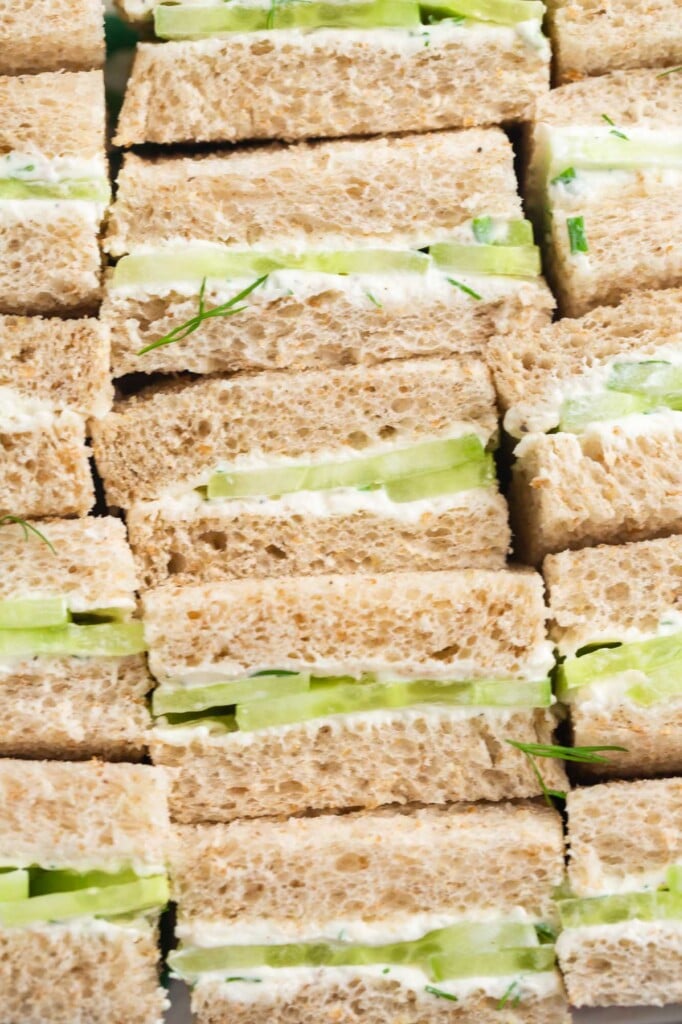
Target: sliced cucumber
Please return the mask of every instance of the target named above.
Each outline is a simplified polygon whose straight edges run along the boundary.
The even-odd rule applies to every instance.
[[[164,906],[169,898],[168,882],[164,875],[141,878],[126,884],[96,887],[36,896],[31,898],[0,903],[0,924],[9,927],[20,927],[39,922],[59,921],[86,916],[116,916]]]
[[[70,870],[47,870],[35,868],[31,870],[30,897],[75,891],[86,889],[118,886],[139,881],[139,876],[131,869],[125,869],[121,871],[112,873],[97,870],[83,873]]]
[[[682,143],[665,143],[654,141],[640,142],[630,139],[625,140],[614,136],[608,136],[603,138],[575,138],[568,140],[562,140],[560,163],[554,158],[550,163],[549,176],[556,175],[569,166],[586,170],[634,170],[642,168],[662,167],[677,168],[682,166]]]
[[[138,621],[120,623],[116,622],[82,626],[70,623],[62,627],[49,627],[38,629],[17,629],[0,631],[0,657],[27,657],[45,655],[57,655],[83,657],[121,657],[146,651],[142,623]]]
[[[559,668],[557,675],[557,695],[563,700],[570,700],[575,692],[586,685],[613,677],[629,670],[636,670],[664,684],[669,673],[674,678],[682,668],[682,632],[643,641],[628,643],[612,648],[601,648],[578,657],[567,659]]]
[[[421,23],[419,4],[410,0],[369,0],[363,2],[326,3],[316,0],[288,0],[258,7],[240,6],[234,2],[220,6],[189,6],[160,4],[154,11],[155,34],[162,39],[192,39],[232,33],[287,29],[419,27]]]
[[[287,698],[253,701],[237,707],[236,720],[240,731],[250,731],[296,723],[327,716],[411,707],[425,704],[434,705],[474,707],[548,707],[551,703],[551,687],[548,680],[532,683],[514,681],[442,682],[424,681],[392,683],[356,683],[346,684],[335,681],[315,680],[308,692]]]
[[[506,949],[494,952],[457,953],[434,956],[429,960],[429,971],[434,981],[444,981],[448,979],[472,977],[485,977],[516,974],[523,972],[538,972],[551,970],[555,965],[555,947],[548,945],[532,948],[518,948]]]
[[[630,394],[610,391],[599,394],[563,401],[560,412],[559,429],[564,432],[580,434],[592,423],[625,417],[632,414],[651,411],[652,401],[644,395]]]
[[[540,249],[533,245],[470,245],[445,242],[432,245],[429,251],[437,266],[446,269],[479,274],[502,276],[527,277],[538,276],[541,272]]]
[[[296,270],[338,275],[384,273],[400,271],[421,274],[426,272],[431,262],[428,255],[416,250],[380,250],[372,249],[328,251],[313,251],[300,254],[289,254],[281,252],[260,252],[253,250],[238,250],[213,246],[193,246],[189,248],[167,248],[148,253],[128,255],[119,260],[113,273],[113,287],[136,285],[171,283],[179,280],[200,282],[204,279],[227,279],[255,277],[281,270]]]
[[[69,620],[68,606],[65,597],[40,599],[21,599],[0,601],[0,630],[31,629],[65,625]]]
[[[107,180],[90,179],[54,182],[44,182],[33,180],[0,177],[0,200],[81,200],[106,204],[110,198],[110,190]]]
[[[682,895],[682,863],[673,865],[668,869],[667,876],[667,885],[671,892]]]
[[[280,495],[294,492],[367,487],[412,476],[449,470],[466,462],[484,459],[485,450],[481,441],[476,435],[468,435],[461,438],[429,442],[372,456],[335,463],[285,466],[270,469],[239,471],[221,471],[213,475],[208,482],[207,495],[209,499]]]
[[[475,239],[479,243],[489,245],[516,246],[532,246],[534,242],[533,230],[531,222],[523,219],[509,220],[502,220],[488,216],[476,218],[472,222],[472,228]]]
[[[206,709],[246,703],[253,700],[268,700],[274,698],[283,698],[306,692],[310,686],[310,675],[305,673],[281,675],[262,675],[197,687],[187,688],[162,687],[154,691],[152,699],[152,710],[155,715],[175,714],[200,711]]]
[[[29,871],[22,869],[15,870],[0,871],[0,903],[29,899]]]
[[[384,488],[389,499],[396,503],[402,503],[419,500],[424,500],[440,496],[492,485],[496,482],[496,469],[492,454],[487,452],[482,459],[465,463],[453,469],[434,473],[417,475],[385,484]]]
[[[674,409],[682,409],[682,366],[677,366],[661,361],[649,361],[646,362],[620,363],[613,366],[607,385],[612,391],[630,393],[658,400],[658,405]]]
[[[226,972],[264,966],[275,968],[307,966],[343,966],[376,964],[419,965],[427,967],[433,956],[449,956],[456,960],[463,950],[492,954],[510,947],[547,948],[539,947],[535,928],[531,924],[512,922],[462,922],[451,926],[428,933],[417,940],[373,946],[334,942],[302,943],[277,945],[231,946],[181,949],[169,955],[169,963],[175,973],[188,981],[195,981],[203,972]]]
[[[420,5],[423,12],[440,18],[459,17],[505,25],[511,25],[530,20],[542,20],[545,12],[545,5],[537,0],[448,0],[430,3],[422,1]]]
[[[563,928],[573,928],[585,926],[611,924],[634,919],[645,921],[682,919],[682,894],[661,890],[656,891],[616,894],[597,897],[564,900],[557,902]]]

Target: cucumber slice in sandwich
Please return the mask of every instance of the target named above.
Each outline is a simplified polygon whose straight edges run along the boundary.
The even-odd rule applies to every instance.
[[[7,927],[23,927],[31,924],[66,920],[82,917],[112,917],[162,907],[167,903],[169,896],[168,882],[164,874],[137,879],[128,883],[89,887],[66,892],[56,892],[0,903],[0,925]]]
[[[0,870],[0,903],[29,899],[29,871],[21,869],[13,870]]]
[[[0,630],[31,629],[66,625],[69,621],[69,613],[66,599],[61,597],[40,599],[21,599],[0,601]]]
[[[623,644],[616,647],[603,647],[580,656],[568,659],[559,667],[557,674],[557,696],[562,700],[570,702],[581,688],[587,685],[612,678],[628,671],[635,670],[643,674],[653,689],[659,687],[666,696],[682,691],[682,632],[647,640]],[[636,694],[630,694],[636,700],[637,685],[632,687]],[[638,685],[646,688],[647,682]]]
[[[559,900],[558,905],[561,921],[564,928],[612,924],[630,920],[650,921],[663,920],[682,920],[682,893],[663,890],[658,891],[626,893],[579,899]]]
[[[315,491],[345,488],[360,488],[386,484],[406,478],[449,471],[466,463],[485,460],[485,449],[480,439],[474,434],[454,439],[429,442],[402,449],[336,463],[284,466],[259,470],[233,471],[218,471],[208,481],[207,495],[209,499],[276,496],[301,491]]]
[[[435,956],[429,962],[429,972],[434,981],[445,981],[449,979],[475,977],[487,977],[530,972],[539,972],[552,970],[555,965],[555,952],[553,946],[540,946],[533,948],[508,949],[495,952],[486,952],[465,954],[461,953]]]
[[[568,167],[590,170],[633,170],[660,167],[679,168],[682,164],[682,143],[665,143],[654,140],[640,141],[629,137],[625,139],[608,134],[605,138],[576,137],[561,140],[561,167],[553,154],[550,160],[549,174],[550,178],[560,178],[560,174]]]
[[[84,657],[120,657],[141,653],[146,650],[142,623],[138,621],[125,622],[109,622],[91,625],[80,625],[70,622],[65,625],[33,629],[7,629],[0,631],[0,657],[28,657],[44,655],[54,655]]]
[[[622,392],[645,397],[654,401],[660,406],[678,410],[682,409],[682,366],[673,365],[664,361],[647,361],[645,362],[619,363],[613,366],[607,385],[609,389],[615,392]]]
[[[29,179],[5,178],[0,177],[0,200],[78,200],[105,204],[109,202],[110,196],[110,189],[107,181],[94,179],[72,180],[66,180],[54,182],[47,182]]]
[[[432,245],[429,251],[438,267],[455,271],[497,276],[534,277],[541,273],[541,261],[539,248],[533,245],[470,245],[445,242]]]
[[[559,430],[578,434],[583,432],[590,424],[624,417],[637,413],[649,412],[652,408],[652,400],[643,395],[611,392],[603,393],[564,401],[560,411]]]
[[[255,700],[265,700],[290,697],[307,691],[310,686],[310,675],[306,673],[289,673],[278,675],[266,673],[241,679],[188,688],[172,687],[158,687],[152,695],[152,710],[155,716],[170,714],[189,713],[214,708],[240,704]]]
[[[416,940],[373,946],[336,942],[319,942],[272,945],[232,946],[181,949],[169,955],[169,964],[176,974],[188,981],[195,981],[204,972],[226,972],[262,967],[281,968],[310,966],[409,965],[427,969],[433,957],[464,959],[473,951],[482,956],[488,955],[494,957],[509,948],[528,947],[528,952],[540,948],[534,926],[528,923],[506,922],[463,922],[431,932]]]
[[[530,20],[542,20],[545,13],[545,5],[537,0],[446,0],[446,2],[420,2],[422,12],[440,18],[463,18],[504,25],[511,25]]]

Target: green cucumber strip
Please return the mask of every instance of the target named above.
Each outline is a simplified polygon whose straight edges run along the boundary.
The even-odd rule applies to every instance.
[[[602,393],[563,401],[560,412],[559,429],[564,432],[581,433],[592,423],[621,418],[632,414],[651,411],[653,403],[647,396],[615,391],[607,391]]]
[[[19,927],[39,922],[59,921],[85,916],[115,916],[165,906],[169,897],[168,882],[164,875],[146,877],[126,884],[75,890],[71,892],[42,895],[16,901],[0,903],[0,924],[9,927]]]
[[[28,899],[29,895],[29,871],[22,869],[15,870],[0,871],[0,903]]]
[[[421,25],[419,4],[410,0],[369,0],[365,2],[332,3],[289,0],[271,6],[249,7],[232,3],[221,6],[175,6],[159,5],[154,11],[154,24],[157,37],[165,39],[187,39],[208,37],[225,33],[263,31],[282,29],[414,27]]]
[[[501,276],[528,277],[538,276],[541,272],[540,249],[533,245],[468,245],[445,242],[432,245],[429,251],[435,262],[440,268],[465,272]]]
[[[235,471],[218,471],[208,480],[207,498],[233,498],[259,496],[274,496],[301,491],[368,487],[415,475],[449,470],[466,462],[484,458],[484,447],[477,435],[468,435],[455,439],[429,442],[372,456],[335,463],[283,466],[257,470]]]
[[[496,482],[496,470],[492,453],[486,453],[483,459],[465,463],[453,469],[434,473],[417,475],[385,484],[384,488],[389,499],[396,503],[401,503],[426,499],[492,485]]]
[[[428,255],[416,250],[397,250],[313,251],[300,254],[246,250],[221,249],[214,246],[193,246],[185,249],[160,249],[154,252],[124,256],[116,265],[113,276],[113,287],[136,285],[171,283],[178,280],[201,281],[205,279],[229,279],[258,276],[286,269],[340,275],[382,273],[401,271],[424,274],[431,262]]]
[[[625,644],[612,648],[600,648],[578,657],[568,659],[559,667],[557,677],[557,695],[562,699],[570,700],[573,693],[585,685],[611,678],[629,670],[636,670],[654,678],[664,678],[667,672],[677,672],[682,665],[682,632],[669,635]]]
[[[682,366],[677,366],[661,361],[649,361],[645,362],[619,363],[613,366],[607,385],[610,390],[644,396],[652,400],[658,400],[658,405],[678,410],[682,409]]]
[[[139,876],[131,869],[125,869],[121,871],[112,873],[97,870],[83,873],[70,870],[49,870],[36,868],[31,870],[30,897],[55,894],[93,888],[100,888],[131,883],[139,880]]]
[[[545,5],[537,0],[450,0],[439,0],[433,3],[421,1],[420,6],[423,12],[442,18],[459,17],[505,25],[511,25],[530,20],[543,19],[545,11]]]
[[[0,200],[46,199],[51,200],[82,200],[108,204],[110,197],[110,189],[107,181],[95,179],[71,180],[65,180],[58,182],[46,182],[42,181],[0,177]]]
[[[66,599],[62,597],[39,599],[21,599],[0,601],[0,630],[31,629],[65,625],[69,620],[69,613]]]
[[[236,719],[240,731],[251,731],[297,723],[327,716],[411,707],[426,704],[434,705],[472,707],[548,707],[551,703],[551,687],[548,680],[532,683],[513,681],[491,681],[442,683],[428,680],[396,683],[356,683],[346,684],[321,680],[312,683],[310,691],[292,697],[251,702],[237,706]]]
[[[374,964],[413,965],[427,965],[431,957],[441,955],[456,958],[461,950],[493,953],[509,948],[524,947],[539,948],[535,928],[531,924],[512,922],[462,922],[451,926],[428,933],[417,940],[373,946],[335,942],[300,943],[276,945],[228,946],[208,948],[187,948],[178,950],[169,954],[169,963],[174,972],[187,981],[194,981],[202,973],[209,971],[231,971],[264,966],[278,968],[305,966],[353,966]]]
[[[172,728],[185,729],[189,727],[201,727],[208,730],[212,735],[221,735],[238,731],[235,715],[231,712],[226,713],[216,710],[212,715],[204,712],[192,712],[172,714],[157,719],[157,724],[164,728]]]
[[[568,166],[585,170],[633,170],[643,168],[662,167],[679,168],[682,164],[682,143],[665,143],[654,141],[640,142],[606,137],[599,139],[574,139],[563,142],[561,149],[561,167],[552,159],[548,173],[558,175]]]
[[[454,978],[477,977],[485,977],[516,974],[522,972],[538,972],[552,970],[555,965],[555,948],[549,944],[532,948],[515,948],[492,952],[470,953],[466,954],[458,953],[433,956],[429,962],[429,972],[434,981],[443,981]]]
[[[155,690],[152,697],[152,710],[155,715],[175,714],[200,711],[206,709],[245,703],[254,700],[263,700],[288,697],[307,691],[310,686],[310,674],[305,673],[283,675],[262,675],[190,688],[180,688],[162,687]]]
[[[70,623],[62,627],[48,627],[40,629],[21,629],[0,631],[0,657],[27,657],[45,655],[57,655],[83,657],[121,657],[146,651],[141,621],[121,622],[82,626]]]
[[[490,216],[479,217],[472,220],[472,230],[477,243],[489,245],[514,246],[532,246],[534,242],[533,229],[530,221],[523,219],[504,221],[496,219]]]
[[[667,876],[667,885],[671,892],[682,895],[682,863],[673,865],[668,869]]]
[[[617,923],[635,919],[645,921],[682,919],[682,893],[658,890],[649,892],[638,892],[559,901],[558,905],[562,926],[566,928]]]

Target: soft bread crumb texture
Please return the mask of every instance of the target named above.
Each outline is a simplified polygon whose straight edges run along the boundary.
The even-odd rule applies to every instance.
[[[682,936],[677,922],[655,922],[655,928],[645,922],[635,922],[627,935],[622,935],[615,926],[612,932],[600,928],[592,935],[588,929],[581,933],[579,942],[566,943],[570,933],[565,933],[558,941],[559,961],[571,1003],[576,1006],[659,1006],[676,1003],[682,1000],[682,979],[679,968],[682,957]]]
[[[11,0],[0,9],[0,75],[32,74],[61,69],[76,71],[101,67],[104,60],[104,14],[102,0]]]
[[[524,672],[544,640],[545,610],[540,576],[531,572],[467,570],[454,572],[386,574],[378,576],[324,576],[274,580],[246,580],[182,587],[164,586],[143,596],[146,639],[150,650],[150,669],[155,676],[180,675],[199,665],[219,664],[224,672],[239,675],[259,667],[294,663],[314,665],[326,658],[339,665],[364,660],[399,671],[416,664],[424,674],[469,660],[476,666],[468,677],[511,677]]]
[[[151,720],[146,698],[154,683],[148,674],[144,655],[121,658],[98,658],[38,657],[13,665],[11,669],[0,674],[0,705],[11,709],[11,714],[6,717],[0,737],[0,755],[4,757],[47,758],[82,760],[97,756],[110,760],[141,760],[146,751],[147,735]]]
[[[90,517],[80,520],[54,520],[29,524],[40,530],[55,550],[30,531],[26,537],[20,523],[0,526],[0,545],[2,550],[3,570],[0,576],[0,601],[41,596],[63,596],[90,609],[100,609],[128,603],[134,595],[137,581],[131,552],[127,544],[125,527],[122,521],[113,517]]]
[[[120,256],[143,244],[196,239],[239,246],[270,245],[279,248],[296,243],[309,248],[328,248],[327,239],[343,237],[346,244],[427,244],[482,213],[511,218],[522,216],[514,172],[512,147],[500,128],[473,129],[462,132],[443,132],[399,137],[298,144],[290,147],[273,145],[202,157],[167,157],[148,160],[128,154],[118,178],[118,195],[111,212],[105,245],[112,256]]]
[[[548,556],[543,563],[543,573],[547,587],[552,623],[549,631],[560,647],[576,648],[590,642],[598,634],[636,628],[644,632],[655,632],[663,614],[672,610],[682,612],[682,535],[609,547],[604,545],[573,552],[568,551]]]
[[[101,71],[83,72],[59,72],[30,75],[0,77],[0,108],[2,115],[0,126],[0,154],[16,151],[23,154],[38,153],[47,158],[66,157],[89,159],[104,155],[106,113],[103,75]],[[3,20],[8,15],[0,11],[0,34]],[[17,4],[11,3],[12,15],[16,13]],[[0,44],[0,51],[4,56],[6,51]],[[44,23],[40,29],[45,34]],[[48,6],[41,0],[40,6]]]
[[[159,986],[157,935],[154,929],[142,934],[122,930],[117,934],[82,931],[71,932],[55,924],[38,928],[22,929],[0,929],[0,990],[3,994],[0,1009],[0,1024],[82,1024],[161,1024],[167,1003],[165,990]]]
[[[511,329],[529,333],[548,325],[556,302],[543,279],[523,279],[508,293],[492,299],[475,300],[453,286],[447,301],[398,295],[369,308],[348,301],[347,293],[331,284],[313,297],[284,296],[273,300],[263,299],[257,290],[249,296],[247,308],[238,317],[207,319],[198,331],[176,344],[162,346],[138,356],[139,352],[197,314],[197,300],[170,289],[162,294],[117,292],[108,281],[100,317],[111,329],[113,375],[185,371],[204,373],[223,371],[285,369],[320,369],[348,364],[372,364],[415,356],[440,357],[483,354],[492,335],[503,335]],[[209,283],[204,291],[208,310],[224,302],[224,286],[219,290]]]
[[[206,583],[223,580],[339,573],[343,574],[473,568],[504,569],[510,538],[505,499],[494,490],[486,488],[464,493],[454,500],[452,507],[442,511],[427,511],[415,522],[404,522],[366,511],[351,514],[319,517],[299,513],[275,514],[211,507],[194,510],[183,516],[167,515],[162,504],[135,503],[127,517],[130,537],[142,584],[149,588],[165,584]]]
[[[645,358],[662,347],[682,345],[682,289],[641,292],[628,296],[617,306],[598,307],[578,319],[565,318],[529,331],[522,326],[501,337],[493,338],[488,346],[486,358],[493,374],[499,402],[504,412],[513,408],[530,415],[539,404],[556,405],[556,388],[562,388],[570,398],[571,389],[593,370],[614,358],[641,355]]]
[[[515,1006],[512,998],[501,1011],[498,998],[491,998],[479,990],[459,1003],[406,989],[396,980],[391,978],[350,976],[346,983],[330,982],[322,969],[318,978],[302,986],[291,1001],[284,1003],[271,991],[242,1004],[229,997],[229,987],[210,979],[200,982],[192,993],[192,1007],[197,1024],[341,1024],[383,1024],[387,1021],[414,1024],[570,1024],[565,997],[559,985],[555,994],[544,998],[531,994]]]
[[[158,868],[165,863],[168,854],[169,834],[166,775],[162,769],[142,765],[101,763],[96,761],[77,763],[0,759],[0,863],[19,866],[43,865],[52,869],[67,868],[78,869],[80,864],[97,865],[101,870],[133,864]]]
[[[586,779],[615,777],[626,778],[675,773],[682,774],[682,702],[679,698],[649,707],[640,707],[630,704],[615,705],[602,710],[574,705],[570,711],[573,744],[579,746],[615,745],[625,747],[627,752],[609,751],[607,764],[588,764],[580,766],[580,775]]]
[[[570,82],[588,75],[603,75],[613,70],[672,66],[682,62],[682,43],[679,32],[679,6],[676,0],[657,0],[655,7],[644,0],[549,0],[549,27],[552,40],[557,84]]]
[[[448,435],[457,424],[464,435],[470,425],[480,427],[489,438],[497,428],[494,392],[489,372],[481,361],[427,360],[390,363],[371,368],[355,367],[323,371],[304,371],[295,375],[273,373],[172,383],[160,389],[146,391],[116,405],[113,411],[93,427],[95,457],[110,504],[129,508],[134,500],[158,498],[166,490],[192,489],[197,478],[212,471],[222,459],[227,463],[244,454],[305,459],[343,459],[382,444],[405,446]]]
[[[525,449],[514,465],[509,501],[516,553],[525,563],[539,565],[546,554],[602,543],[616,544],[682,532],[682,461],[678,454],[682,445],[682,430],[678,428],[631,436],[616,425],[607,433],[534,435],[524,440]]]
[[[308,919],[320,923],[348,919],[375,921],[403,915],[437,913],[467,913],[473,905],[502,912],[521,906],[539,920],[551,920],[554,912],[551,891],[563,876],[563,836],[559,814],[542,803],[522,802],[514,804],[458,804],[445,809],[427,808],[398,811],[390,809],[353,814],[270,820],[237,821],[229,825],[177,826],[171,873],[182,925],[198,921],[253,922],[264,919],[284,925]]]
[[[250,735],[250,744],[198,737],[181,747],[151,736],[150,746],[153,761],[173,769],[170,802],[173,820],[190,823],[303,813],[310,810],[347,809],[411,803],[445,804],[454,801],[495,800],[540,796],[540,786],[525,756],[505,742],[507,738],[529,743],[551,743],[556,722],[551,713],[543,710],[518,710],[502,717],[483,713],[467,719],[453,719],[423,711],[413,711],[409,718],[393,716],[392,722],[369,714],[363,718],[311,721],[279,733],[267,731]],[[565,790],[566,778],[560,763],[550,760],[542,769],[546,786]],[[453,759],[453,749],[462,752]]]
[[[308,34],[284,31],[239,35],[231,39],[140,45],[117,128],[116,144],[208,142],[379,134],[496,124],[530,118],[535,99],[549,88],[549,69],[546,57],[517,36],[496,31],[461,34],[443,41],[425,31],[423,41],[412,47],[405,33],[383,33],[375,43],[373,34],[329,30]]]
[[[84,421],[67,413],[58,414],[50,425],[23,432],[0,432],[0,516],[11,514],[26,517],[69,515],[85,516],[91,509],[95,501],[94,487],[90,471]]]
[[[569,865],[569,881],[577,896],[585,897],[608,892],[608,879],[655,870],[662,870],[682,859],[682,778],[638,781],[617,781],[572,790],[567,797],[570,854]]]

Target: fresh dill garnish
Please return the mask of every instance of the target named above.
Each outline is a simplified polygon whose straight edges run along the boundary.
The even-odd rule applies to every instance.
[[[51,542],[40,530],[30,523],[19,517],[9,514],[0,517],[0,527],[11,524],[17,524],[22,528],[25,540],[29,540],[29,533],[33,534],[44,543],[45,543],[52,553],[56,555],[56,550]]]
[[[543,941],[552,943],[556,940],[557,934],[553,927],[543,922],[535,923],[535,929],[538,937],[541,942]]]
[[[257,978],[251,978],[243,976],[231,976],[224,979],[222,979],[226,982],[240,982],[261,983],[263,979]]]
[[[682,72],[682,64],[668,69],[656,75],[656,78],[663,78],[668,76],[672,74]]]
[[[566,792],[548,788],[536,763],[536,758],[550,758],[585,764],[608,764],[608,758],[602,756],[601,751],[616,751],[627,752],[627,748],[615,745],[567,747],[559,745],[546,745],[534,743],[527,743],[506,739],[507,743],[525,755],[538,781],[546,801],[551,807],[551,798],[565,800]]]
[[[440,998],[456,1002],[458,1001],[457,997],[452,994],[445,992],[442,990],[430,985],[425,986],[426,992]]]
[[[390,973],[390,967],[386,967],[382,969],[382,974],[386,974]]]
[[[375,306],[379,308],[383,308],[382,303],[378,301],[375,297],[371,292],[368,291],[365,293],[368,298]]]
[[[576,173],[575,168],[569,167],[550,180],[550,185],[561,184],[567,184],[576,179]]]
[[[603,113],[601,116],[602,118],[611,128],[610,134],[615,136],[626,141],[630,141],[629,140],[628,136],[622,132],[616,129],[614,121],[607,114]]]
[[[236,306],[257,288],[264,283],[268,276],[267,274],[260,277],[239,293],[220,305],[208,310],[206,309],[204,299],[206,284],[206,277],[202,281],[198,298],[198,311],[196,315],[174,328],[161,338],[140,349],[136,354],[139,356],[157,348],[183,340],[198,329],[206,320],[224,316],[233,316],[247,309],[248,305]]]
[[[584,219],[582,216],[573,217],[567,218],[566,222],[569,238],[571,254],[583,253],[587,253],[589,250],[588,242],[586,237]]]
[[[464,284],[450,277],[446,277],[446,280],[452,285],[471,297],[477,300],[482,300],[482,296]]]
[[[521,995],[520,990],[514,998],[512,998],[515,989],[519,987],[519,982],[514,979],[508,987],[499,1001],[496,1008],[498,1010],[502,1010],[511,999],[512,1008],[518,1006],[521,1000]]]

